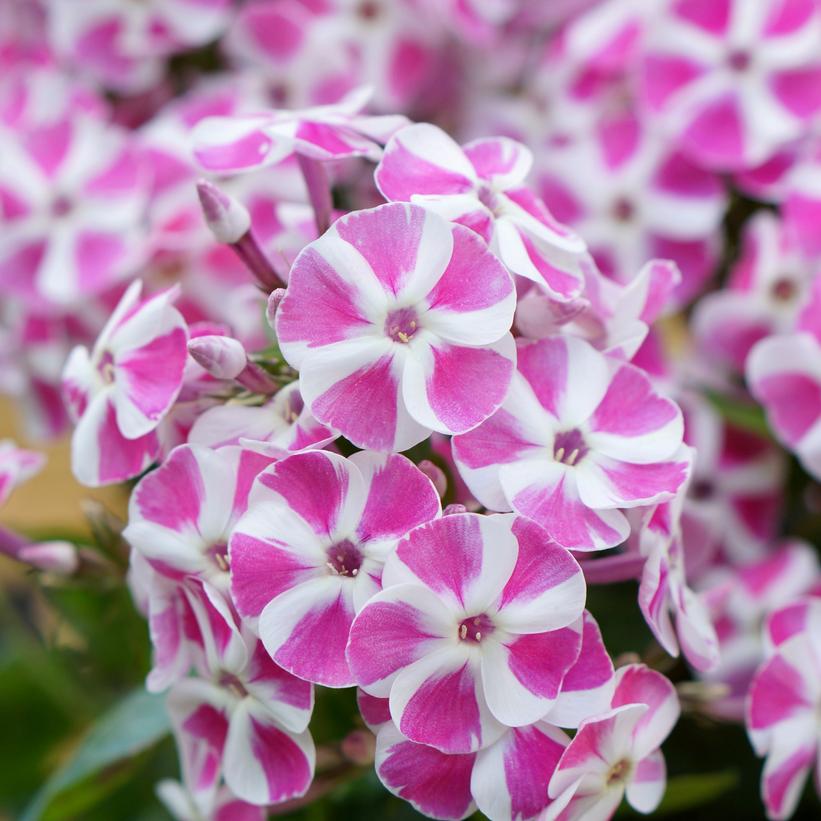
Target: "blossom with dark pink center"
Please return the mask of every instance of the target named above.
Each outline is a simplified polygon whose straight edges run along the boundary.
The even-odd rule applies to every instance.
[[[789,818],[795,811],[805,782],[810,772],[821,765],[821,634],[821,599],[810,597],[771,615],[768,633],[774,645],[771,655],[759,668],[751,685],[747,702],[746,723],[751,742],[757,753],[766,758],[761,781],[762,795],[769,818],[779,821]]]
[[[136,281],[126,291],[91,350],[78,345],[70,355],[63,372],[63,390],[68,408],[78,423],[72,438],[72,470],[79,481],[90,486],[110,484],[139,475],[154,461],[160,451],[156,429],[171,408],[181,389],[187,356],[187,328],[184,320],[172,304],[177,292],[173,288],[140,302],[141,282]]]
[[[391,138],[375,173],[376,182],[385,199],[416,203],[453,221],[467,226],[480,235],[511,271],[537,283],[553,298],[564,301],[578,297],[582,290],[584,268],[590,264],[584,241],[554,219],[545,206],[523,183],[532,165],[532,156],[525,146],[506,138],[491,138],[473,141],[461,147],[440,128],[422,123],[402,129]]]
[[[385,451],[402,451],[425,439],[433,429],[443,433],[465,432],[491,415],[503,401],[514,369],[515,347],[510,332],[515,306],[515,291],[509,274],[476,234],[415,205],[396,203],[350,214],[338,220],[321,238],[308,245],[293,264],[287,291],[277,311],[275,324],[280,347],[288,363],[300,371],[300,392],[314,417],[360,446]]]
[[[594,818],[604,821],[612,817],[625,794],[630,805],[641,813],[650,813],[659,805],[665,789],[666,773],[664,758],[659,748],[678,720],[680,708],[674,687],[664,676],[642,665],[629,665],[616,671],[616,686],[608,712],[585,720],[561,756],[549,786],[549,794],[553,801],[544,817],[548,821],[581,821]]]
[[[569,552],[551,542],[543,528],[522,518],[459,513],[419,526],[401,541],[386,563],[382,578],[383,590],[368,601],[353,623],[347,656],[356,682],[369,695],[389,698],[392,719],[403,736],[447,753],[470,753],[494,743],[508,727],[530,724],[548,713],[557,702],[563,679],[578,658],[581,647],[585,584],[580,568]]]
[[[676,0],[664,6],[664,12],[654,17],[642,43],[641,82],[643,103],[686,153],[705,166],[723,170],[742,170],[762,163],[791,141],[807,132],[811,120],[821,109],[821,13],[813,0],[781,0],[777,2],[750,2],[746,0]]]
[[[627,538],[630,528],[620,508],[631,508],[671,498],[686,478],[690,465],[681,452],[683,429],[681,413],[675,403],[659,394],[642,370],[596,351],[581,339],[564,335],[518,346],[518,371],[501,409],[471,432],[453,437],[453,454],[462,476],[476,498],[491,510],[513,510],[540,523],[555,541],[569,549],[592,550],[616,546]]]
[[[332,687],[349,686],[355,682],[344,653],[354,616],[381,587],[382,566],[398,540],[411,529],[440,515],[440,500],[430,480],[403,456],[360,452],[347,459],[332,453],[318,451],[295,454],[261,472],[250,495],[248,511],[235,527],[229,546],[232,595],[241,616],[258,621],[258,633],[275,662],[302,678]]]

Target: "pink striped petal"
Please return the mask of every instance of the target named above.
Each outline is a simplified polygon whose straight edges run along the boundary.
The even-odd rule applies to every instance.
[[[666,767],[664,757],[659,749],[637,762],[630,782],[627,786],[626,797],[629,804],[635,809],[642,813],[651,813],[658,807],[664,794],[666,783]]]
[[[762,797],[769,817],[776,820],[787,819],[793,815],[799,802],[806,780],[818,757],[817,745],[813,743],[791,745],[789,751],[782,751],[777,755],[769,755],[762,774]]]
[[[475,140],[466,144],[463,150],[479,177],[499,188],[505,189],[522,183],[527,176],[533,164],[533,156],[528,148],[515,140],[503,137],[494,137]]]

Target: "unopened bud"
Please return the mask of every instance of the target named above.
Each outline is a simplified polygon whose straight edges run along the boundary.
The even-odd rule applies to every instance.
[[[247,365],[247,354],[241,343],[232,337],[207,335],[193,338],[188,343],[188,350],[193,359],[210,374],[219,379],[235,379]]]
[[[451,515],[464,513],[468,512],[466,506],[458,503],[454,503],[446,506],[443,511],[443,515]]]
[[[344,756],[351,762],[360,766],[368,766],[373,763],[375,754],[375,737],[369,731],[361,730],[354,730],[347,735],[343,740],[341,744],[341,750]]]
[[[52,542],[32,543],[20,549],[18,556],[19,560],[39,570],[68,576],[76,572],[79,567],[80,562],[77,550],[73,544],[63,541],[54,541]]]
[[[439,466],[429,460],[422,460],[418,465],[419,470],[429,478],[433,484],[440,498],[444,496],[447,490],[447,479],[445,474]]]
[[[267,320],[272,328],[274,327],[275,317],[280,304],[286,293],[286,288],[277,288],[269,295],[266,312]]]
[[[221,191],[217,186],[207,180],[200,180],[197,184],[197,190],[206,223],[218,242],[232,245],[236,243],[250,230],[251,222],[250,215],[247,209],[234,198]]]

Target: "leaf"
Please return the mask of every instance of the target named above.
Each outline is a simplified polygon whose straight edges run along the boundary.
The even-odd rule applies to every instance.
[[[732,398],[709,389],[705,395],[715,409],[726,422],[734,426],[766,438],[773,438],[762,407],[754,403]]]
[[[739,781],[739,773],[735,770],[726,770],[721,772],[683,775],[669,779],[662,802],[654,812],[654,816],[677,813],[708,804],[720,796],[736,787]],[[625,804],[619,814],[632,816],[638,814]]]
[[[99,775],[154,745],[168,734],[170,727],[163,696],[140,689],[128,695],[101,718],[90,730],[69,760],[55,772],[35,797],[23,815],[21,821],[37,821],[42,818],[54,800],[62,793],[90,778]]]

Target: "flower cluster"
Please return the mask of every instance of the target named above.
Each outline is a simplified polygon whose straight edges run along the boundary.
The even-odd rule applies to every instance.
[[[0,30],[0,293],[0,389],[25,401],[32,431],[55,436],[70,426],[73,476],[89,488],[132,482],[124,538],[129,554],[128,584],[154,647],[148,690],[165,694],[181,765],[181,782],[161,782],[157,792],[178,819],[258,819],[273,805],[296,806],[321,790],[328,749],[312,738],[312,713],[329,689],[355,688],[361,721],[375,736],[348,763],[371,764],[384,787],[432,818],[461,819],[478,809],[493,821],[610,819],[623,799],[642,814],[658,808],[666,788],[664,745],[682,713],[746,723],[755,753],[765,757],[761,792],[769,818],[789,818],[821,753],[821,568],[812,541],[821,475],[821,142],[821,9],[815,0],[689,0],[451,1],[152,0],[146,3],[38,1],[39,14],[9,11],[28,37]],[[624,655],[608,652],[608,612],[592,588],[622,582],[647,630]],[[76,574],[90,558],[61,543],[36,544],[0,531],[1,551],[42,570]],[[0,501],[39,465],[37,456],[0,443]]]

